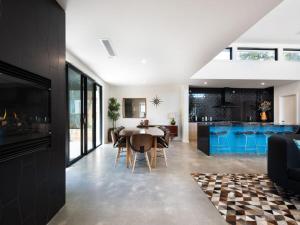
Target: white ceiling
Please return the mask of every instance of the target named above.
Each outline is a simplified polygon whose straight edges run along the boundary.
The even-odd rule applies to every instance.
[[[300,44],[300,0],[285,0],[262,19],[254,26],[251,28],[238,39],[237,42],[242,43],[242,42],[257,43],[273,43],[296,44]]]
[[[76,56],[109,83],[117,85],[127,85],[187,83],[189,78],[213,58],[219,52],[235,40],[275,6],[282,0],[171,0],[150,1],[142,0],[83,0],[56,0],[66,9],[66,38],[67,50]],[[108,58],[99,40],[108,37],[118,57],[112,59]],[[141,63],[144,58],[147,62],[145,64]]]
[[[197,81],[197,79],[203,80],[204,79],[214,79],[249,80],[287,80],[296,81],[300,80],[299,74],[300,68],[300,62],[288,62],[284,60],[274,61],[244,61],[232,60],[228,61],[216,60],[212,60],[200,70],[191,77],[190,82]]]
[[[209,87],[207,88],[216,87],[221,87],[238,88],[259,88],[276,87],[282,85],[290,84],[291,83],[295,81],[285,80],[251,80],[225,79],[203,79],[201,80],[193,80],[190,84],[191,86],[204,87]],[[261,84],[263,83],[264,85]]]

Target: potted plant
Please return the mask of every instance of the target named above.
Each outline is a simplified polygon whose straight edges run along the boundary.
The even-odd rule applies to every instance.
[[[168,117],[171,125],[176,125],[176,121],[175,116],[176,118],[176,113],[174,112],[170,112],[169,114],[168,112]]]
[[[108,133],[108,138],[110,142],[111,140],[111,136],[110,134],[112,129],[113,131],[116,127],[116,123],[120,116],[119,109],[120,111],[120,103],[118,103],[117,99],[112,97],[112,98],[109,99],[108,110],[108,116],[112,121],[112,128],[109,128]]]
[[[176,121],[174,117],[172,118],[171,119],[170,124],[172,125],[176,125]]]
[[[268,117],[267,119],[267,115],[266,112],[270,110],[271,110],[271,102],[269,101],[264,101],[259,105],[259,109],[261,112],[260,114],[262,122],[263,121],[267,121]]]

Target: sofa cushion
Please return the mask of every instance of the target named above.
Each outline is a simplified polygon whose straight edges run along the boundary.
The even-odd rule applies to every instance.
[[[300,140],[298,140],[294,139],[294,141],[300,151]]]
[[[289,168],[287,172],[288,174],[288,178],[293,180],[300,181],[300,168]]]

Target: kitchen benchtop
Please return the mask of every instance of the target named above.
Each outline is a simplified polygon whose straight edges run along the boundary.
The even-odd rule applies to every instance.
[[[292,124],[282,123],[264,122],[247,122],[229,121],[225,121],[223,122],[195,122],[199,125],[206,126],[300,126],[300,124]]]

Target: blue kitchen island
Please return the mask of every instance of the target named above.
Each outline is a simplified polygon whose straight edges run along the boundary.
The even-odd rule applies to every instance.
[[[197,126],[197,148],[201,151],[208,155],[220,155],[249,154],[258,154],[263,155],[267,153],[268,143],[268,138],[272,135],[286,135],[294,132],[300,127],[297,125],[288,125],[271,123],[247,122],[199,122]]]

